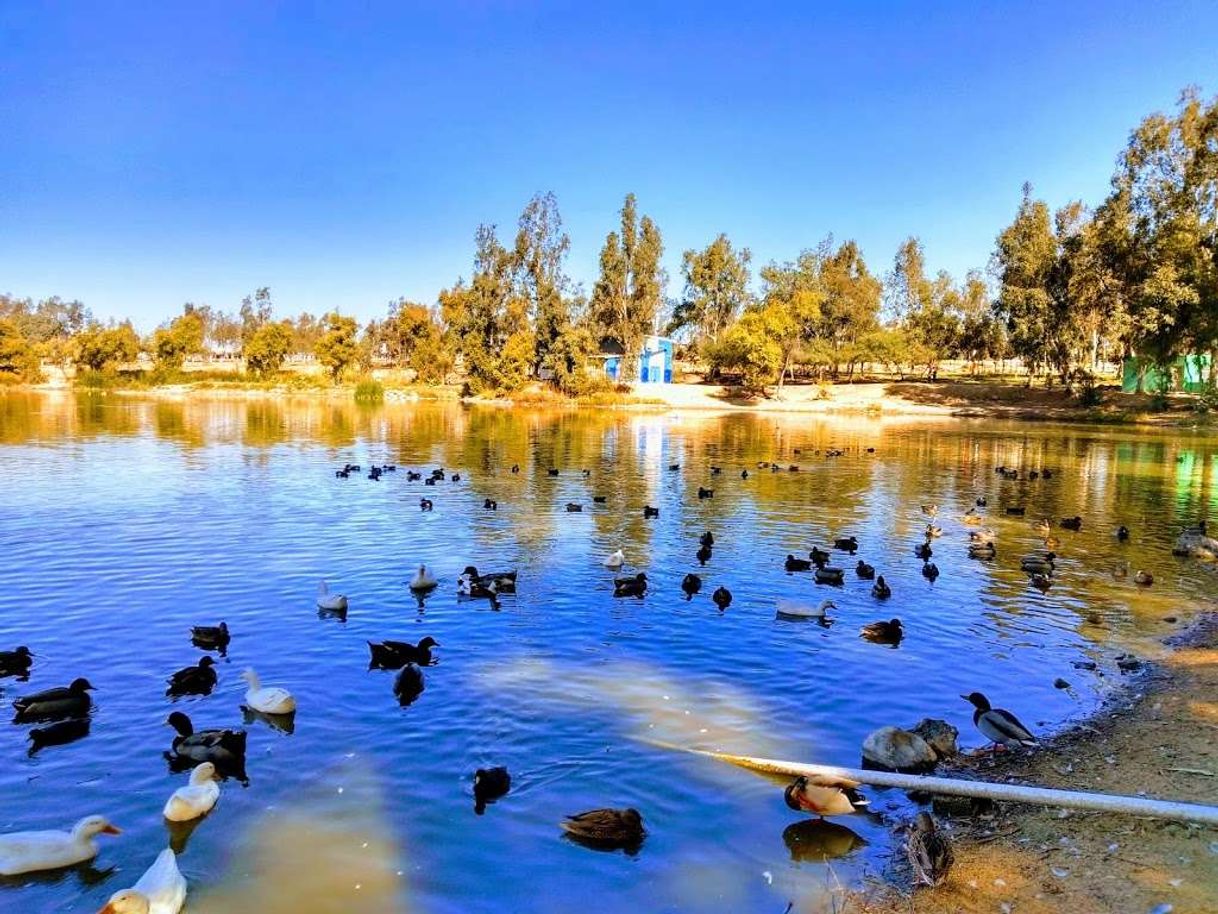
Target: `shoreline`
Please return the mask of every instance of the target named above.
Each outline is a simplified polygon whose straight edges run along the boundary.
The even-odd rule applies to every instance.
[[[1218,829],[1182,823],[1017,804],[969,806],[969,800],[934,812],[955,843],[956,862],[946,882],[934,889],[909,890],[912,880],[900,834],[881,873],[860,890],[843,893],[843,914],[953,914],[957,912],[1018,912],[1024,914],[1163,912],[1194,914],[1213,911],[1218,900]],[[1218,611],[1208,611],[1160,642],[1167,652],[1159,659],[1139,661],[1141,668],[1092,715],[1068,725],[1042,742],[1035,751],[961,758],[943,769],[942,774],[1094,792],[1133,794],[1218,805]]]

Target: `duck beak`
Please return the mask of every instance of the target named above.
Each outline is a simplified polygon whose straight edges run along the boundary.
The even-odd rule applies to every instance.
[[[970,699],[968,695],[961,694],[959,697],[966,701],[970,701]]]
[[[118,835],[122,834],[121,829],[111,824],[108,824],[101,829],[101,833],[111,835]]]
[[[118,914],[117,910],[112,903],[107,903],[104,907],[97,912],[97,914]]]

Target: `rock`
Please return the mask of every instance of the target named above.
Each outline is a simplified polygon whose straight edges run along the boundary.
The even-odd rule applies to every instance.
[[[1140,669],[1142,665],[1141,661],[1135,658],[1125,658],[1118,661],[1118,667],[1122,673],[1127,673],[1136,671]]]
[[[910,731],[919,736],[930,746],[937,756],[938,760],[942,760],[956,756],[959,752],[957,742],[959,733],[958,729],[942,720],[926,718],[922,720]]]
[[[1097,669],[1097,664],[1092,661],[1074,661],[1072,664],[1074,668],[1082,670],[1088,670],[1093,671]]]
[[[1054,683],[1054,687],[1058,689],[1069,689],[1071,686],[1069,682],[1059,677],[1055,679]]]
[[[933,769],[938,758],[933,748],[918,734],[887,725],[866,736],[862,747],[863,767],[867,767],[912,773],[923,772]]]
[[[935,814],[946,817],[962,818],[989,814],[993,809],[993,802],[987,799],[941,795],[937,795],[932,798],[932,808]]]

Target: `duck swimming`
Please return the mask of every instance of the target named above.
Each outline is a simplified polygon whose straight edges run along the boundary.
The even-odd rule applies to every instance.
[[[706,499],[710,499],[714,497],[714,490],[702,487],[699,486],[697,496],[700,500]]]
[[[875,578],[875,567],[861,560],[859,560],[856,566],[856,574],[860,579],[871,580]]]
[[[420,510],[423,512],[431,512],[434,508],[434,504],[432,500],[425,498],[421,498],[419,504]]]
[[[835,539],[835,549],[848,552],[852,554],[856,552],[858,548],[857,538],[853,535],[845,538],[839,538]]]
[[[191,630],[191,640],[196,647],[223,652],[230,642],[230,634],[226,623],[222,621],[218,626],[193,626]]]
[[[197,665],[184,668],[174,673],[169,679],[166,694],[173,697],[188,695],[209,695],[217,683],[217,674],[215,670],[215,660],[209,655],[205,655],[199,660]]]
[[[712,593],[712,600],[721,611],[725,610],[731,605],[733,598],[732,594],[726,587],[720,586]]]
[[[882,575],[878,577],[872,588],[872,597],[879,599],[888,599],[892,594],[891,588],[886,582]]]
[[[91,815],[78,821],[70,831],[45,830],[0,834],[0,876],[16,876],[32,872],[59,869],[90,861],[96,857],[98,849],[93,839],[99,834],[116,835],[122,833],[103,816]]]
[[[817,567],[814,572],[814,580],[819,584],[841,585],[844,580],[844,569],[826,565]]]
[[[608,568],[615,569],[620,569],[624,564],[624,552],[619,548],[608,556],[602,561],[602,565]]]
[[[917,545],[914,550],[915,557],[925,560],[929,559],[933,554],[933,550],[929,543],[929,542]]]
[[[51,723],[45,727],[31,729],[27,735],[31,744],[27,755],[33,756],[46,747],[64,745],[71,743],[88,736],[91,728],[91,722],[89,717],[83,718],[71,718]]]
[[[565,504],[565,512],[572,513],[582,513],[582,505],[578,503],[572,503],[574,502]]]
[[[819,567],[825,566],[829,561],[831,556],[829,552],[813,547],[809,555],[809,557],[813,564]]]
[[[715,543],[715,539],[712,532],[708,530],[699,538],[699,544],[708,548],[713,547]]]
[[[978,692],[960,696],[974,706],[973,720],[978,729],[994,744],[1000,744],[1010,748],[1036,745],[1037,738],[1010,711],[992,707],[986,696]]]
[[[27,678],[33,662],[33,654],[27,646],[20,646],[10,651],[0,651],[0,677],[12,676]]]
[[[640,813],[632,808],[620,809],[597,809],[566,817],[560,824],[565,833],[578,841],[600,847],[611,848],[638,849],[646,835]]]
[[[809,571],[813,565],[809,560],[799,559],[795,558],[793,554],[788,554],[785,561],[784,566],[787,572]]]
[[[170,760],[194,763],[209,761],[221,768],[227,767],[240,769],[244,762],[247,736],[245,730],[213,729],[195,732],[190,718],[182,712],[174,711],[167,719],[167,724],[175,729],[176,733],[171,745]]]
[[[874,622],[863,626],[860,635],[866,640],[878,643],[893,644],[899,643],[904,636],[902,624],[898,617],[890,620]]]
[[[14,719],[17,723],[82,717],[88,714],[92,703],[88,692],[94,689],[87,679],[77,678],[69,686],[49,689],[13,700],[12,705],[16,713]]]
[[[1130,537],[1130,531],[1125,525],[1121,525],[1116,532],[1116,538],[1121,542],[1127,542]]]
[[[246,669],[240,677],[248,683],[248,688],[245,694],[245,706],[262,714],[275,715],[291,714],[296,711],[296,700],[287,689],[280,687],[262,687],[259,678],[253,669]]]
[[[516,594],[517,571],[494,572],[480,573],[476,566],[466,566],[461,576],[474,583],[487,587],[493,586],[495,592],[500,594],[509,593]]]
[[[421,666],[426,666],[432,663],[432,648],[441,646],[432,636],[426,636],[415,645],[405,642],[388,640],[378,643],[368,641],[371,657],[371,666],[384,669],[399,669],[407,663],[414,663]]]
[[[784,790],[784,798],[787,806],[795,811],[809,812],[821,817],[852,814],[864,810],[869,806],[869,802],[857,789],[860,783],[848,779],[823,776],[800,776]]]
[[[1055,561],[1057,557],[1054,552],[1050,551],[1041,556],[1033,555],[1027,556],[1021,559],[1021,569],[1026,573],[1052,574],[1055,569]]]
[[[424,690],[425,682],[421,669],[413,663],[407,663],[401,670],[395,679],[394,686],[394,693],[401,707],[405,707],[413,703]]]
[[[624,577],[616,578],[614,582],[614,596],[630,596],[641,597],[645,594],[647,587],[647,578],[645,573],[640,572],[632,577]]]
[[[968,548],[968,557],[972,559],[991,560],[996,557],[996,546],[992,541],[981,543],[971,543]]]
[[[329,611],[345,611],[348,607],[348,600],[345,594],[331,594],[328,583],[323,579],[318,584],[317,608]]]
[[[700,547],[696,554],[696,557],[700,564],[700,565],[705,566],[707,562],[712,558],[713,552],[709,546],[700,546]]]
[[[438,585],[438,581],[424,564],[420,564],[419,568],[415,575],[410,581],[408,586],[410,590],[417,592],[427,591],[433,589]]]
[[[942,528],[930,522],[925,529],[925,535],[927,539],[940,537],[943,533]]]
[[[690,573],[685,576],[680,587],[686,595],[686,599],[689,600],[702,589],[702,579],[697,575]]]
[[[1153,576],[1148,572],[1140,570],[1135,573],[1134,578],[1135,583],[1141,586],[1147,587],[1153,584]]]
[[[914,874],[916,885],[936,886],[945,879],[954,861],[954,855],[950,840],[938,830],[931,816],[924,811],[918,813],[910,832],[906,848],[907,856]]]
[[[643,515],[645,519],[652,518],[659,518],[659,509],[646,504],[643,510]]]
[[[776,611],[777,617],[794,618],[809,618],[827,620],[828,611],[838,609],[832,601],[826,600],[815,606],[792,603],[781,601]]]
[[[936,564],[928,561],[924,563],[921,572],[922,576],[933,582],[939,575],[939,571]]]
[[[122,890],[112,895],[106,905],[98,914],[179,914],[184,904],[187,893],[187,884],[176,863],[176,857],[172,849],[167,848],[162,850],[152,865],[140,878],[132,888]]]
[[[190,821],[202,817],[213,809],[220,796],[219,778],[215,765],[210,762],[203,762],[192,770],[188,784],[175,790],[164,806],[163,817],[167,820],[174,822]]]
[[[1067,529],[1075,531],[1081,530],[1082,522],[1081,516],[1077,516],[1061,519],[1060,525],[1063,529]]]
[[[487,805],[494,802],[508,793],[511,785],[511,778],[507,768],[502,766],[486,769],[477,769],[474,776],[473,787],[475,802],[475,811],[477,815],[482,815]]]

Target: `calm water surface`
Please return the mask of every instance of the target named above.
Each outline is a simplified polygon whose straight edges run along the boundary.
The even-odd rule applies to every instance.
[[[599,412],[521,412],[442,405],[367,407],[314,402],[149,402],[116,397],[0,394],[0,649],[26,643],[39,655],[30,682],[0,681],[0,715],[15,696],[87,676],[98,689],[89,737],[29,756],[25,726],[0,724],[0,829],[58,827],[88,813],[104,812],[126,832],[106,842],[93,870],[0,885],[0,910],[90,911],[135,879],[167,839],[159,809],[184,778],[167,771],[164,677],[201,656],[186,636],[191,625],[226,620],[234,636],[213,695],[176,702],[199,726],[241,726],[242,668],[295,692],[300,706],[293,734],[249,723],[249,786],[226,782],[219,807],[191,836],[180,861],[195,894],[253,871],[242,836],[258,825],[304,809],[324,826],[360,821],[332,839],[348,845],[377,822],[391,835],[394,907],[419,912],[569,911],[594,899],[596,911],[770,911],[881,867],[908,802],[897,792],[871,791],[875,815],[835,820],[852,831],[801,828],[773,782],[654,744],[664,742],[853,765],[870,729],[940,716],[960,727],[965,745],[981,744],[960,694],[979,688],[1041,730],[1089,713],[1118,681],[1111,646],[1154,642],[1213,592],[1213,570],[1170,556],[1175,530],[1218,507],[1218,439],[1191,434],[977,422],[906,423],[741,416],[668,416]],[[851,571],[840,589],[783,572],[782,558],[849,533],[891,585],[895,597],[881,604]],[[559,837],[561,816],[603,804],[640,808],[650,833],[638,856],[590,851]],[[368,670],[365,640],[427,636],[442,643],[420,699],[401,709],[392,696],[393,673]],[[1041,544],[1029,522],[1037,515],[1084,517],[1082,533],[1057,530],[1063,561],[1047,594],[1030,588],[1017,560]],[[498,610],[456,597],[455,578],[465,565],[519,568],[520,592]],[[982,495],[999,542],[997,562],[968,561],[962,515]],[[601,559],[618,546],[653,583],[645,599],[616,599]],[[506,764],[515,778],[511,794],[477,818],[469,789],[474,768]],[[926,523],[920,504],[939,504],[938,582],[923,580],[913,550]],[[776,604],[830,598],[839,606],[832,628],[775,619]],[[717,539],[700,594],[687,603],[679,587],[707,528]],[[897,650],[860,641],[860,624],[898,615],[909,633]],[[347,621],[319,618],[313,598],[320,577],[351,598]],[[422,561],[444,582],[421,606],[402,584]],[[381,482],[333,477],[344,461],[398,464]],[[431,488],[406,480],[405,469],[441,466],[463,478]],[[1051,480],[1007,482],[993,472],[997,464],[1057,470]],[[1149,591],[1110,577],[1119,561],[1155,574]],[[340,878],[331,891],[359,911],[359,890]],[[736,599],[721,615],[709,595],[723,583]],[[769,460],[799,464],[798,473],[757,470]],[[1003,517],[1005,504],[1026,504],[1028,519]],[[1112,534],[1121,522],[1134,532],[1124,546]],[[1100,661],[1094,674],[1071,666],[1086,657]],[[849,449],[835,460],[814,453],[831,446]],[[643,520],[643,504],[660,506],[659,520]],[[419,512],[420,495],[435,499],[434,513]],[[714,486],[714,499],[697,500],[698,485]]]

